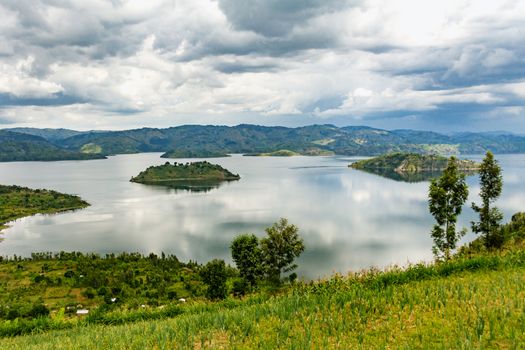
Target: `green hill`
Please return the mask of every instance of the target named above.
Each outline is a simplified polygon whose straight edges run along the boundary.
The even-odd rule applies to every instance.
[[[373,156],[389,153],[454,154],[464,154],[485,153],[488,149],[495,153],[518,153],[525,152],[525,137],[511,134],[467,133],[448,135],[425,131],[405,130],[386,130],[360,126],[337,127],[333,125],[313,125],[295,128],[279,127],[270,127],[242,124],[236,126],[186,125],[162,129],[151,128],[117,131],[102,131],[76,132],[71,130],[29,129],[15,129],[19,132],[24,132],[45,137],[48,141],[61,148],[79,152],[86,147],[90,152],[94,150],[104,155],[143,152],[165,152],[165,157],[185,157],[190,154],[199,157],[221,156],[234,153],[251,154],[270,153],[282,150],[287,150],[304,155],[322,155],[331,154]]]
[[[15,161],[45,161],[68,160],[77,160],[104,159],[105,156],[98,154],[89,154],[63,149],[53,144],[41,137],[32,135],[7,131],[0,130],[0,162]]]

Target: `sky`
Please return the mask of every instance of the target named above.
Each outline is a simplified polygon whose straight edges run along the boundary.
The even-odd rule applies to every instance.
[[[0,0],[0,128],[24,126],[79,129],[125,129],[143,127],[165,127],[186,124],[236,125],[241,123],[294,126],[314,124],[365,125],[388,129],[406,128],[444,132],[463,131],[508,131],[525,134],[525,0],[249,0],[111,0],[70,1],[54,0]]]

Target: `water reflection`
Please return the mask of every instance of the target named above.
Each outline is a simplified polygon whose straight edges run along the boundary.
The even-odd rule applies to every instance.
[[[225,181],[162,181],[164,182],[152,183],[145,183],[140,185],[148,186],[152,186],[171,189],[175,190],[175,193],[183,191],[196,192],[203,192],[205,193],[220,187]]]
[[[372,174],[376,175],[393,180],[407,182],[411,183],[420,182],[427,182],[431,180],[440,177],[444,171],[430,171],[408,172],[397,171],[389,169],[358,169],[359,171],[363,171]],[[477,173],[474,171],[462,171],[468,176],[472,176]]]
[[[16,221],[4,234],[5,240],[0,245],[0,255],[26,255],[38,251],[73,251],[107,253],[130,252],[175,254],[182,260],[208,261],[219,257],[231,263],[229,247],[231,241],[238,233],[251,232],[262,238],[264,229],[282,217],[299,226],[301,235],[305,238],[306,250],[299,260],[299,277],[314,278],[328,275],[334,271],[343,272],[374,266],[380,267],[432,259],[429,232],[434,222],[427,209],[428,182],[413,183],[393,181],[346,167],[353,158],[341,157],[301,157],[283,158],[235,156],[211,160],[240,175],[242,180],[224,183],[210,191],[192,191],[131,183],[128,178],[149,166],[164,164],[159,154],[137,154],[111,157],[107,160],[45,163],[0,163],[0,183],[52,189],[79,195],[91,203],[91,207],[72,213],[26,218]],[[504,211],[507,221],[513,213],[524,209],[525,185],[520,180],[525,174],[525,155],[498,156],[503,167],[505,184],[503,194],[497,205]],[[468,202],[479,201],[477,176],[467,178],[471,190]],[[475,214],[466,206],[457,227],[468,227]]]

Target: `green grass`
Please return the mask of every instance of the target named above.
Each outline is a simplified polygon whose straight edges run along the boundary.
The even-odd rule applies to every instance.
[[[218,303],[188,305],[180,308],[181,315],[171,318],[118,325],[95,325],[87,323],[82,327],[12,338],[5,338],[0,341],[0,349],[63,349],[96,348],[128,349],[217,348],[263,349],[358,348],[440,348],[444,349],[499,348],[520,349],[525,343],[525,251],[513,251],[503,255],[489,254],[459,259],[436,265],[416,265],[404,270],[394,269],[385,272],[371,271],[342,277],[337,275],[326,281],[296,285],[275,296],[255,295],[242,300],[231,299]]]

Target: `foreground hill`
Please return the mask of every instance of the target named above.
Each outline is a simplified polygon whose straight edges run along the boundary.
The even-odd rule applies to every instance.
[[[15,161],[44,161],[67,160],[77,160],[102,159],[106,157],[99,154],[87,154],[76,151],[64,149],[48,141],[41,137],[27,134],[0,130],[0,162]]]
[[[1,347],[7,349],[69,349],[92,348],[131,349],[186,349],[221,348],[262,349],[399,348],[436,348],[455,349],[478,348],[520,348],[525,342],[525,324],[522,319],[525,306],[525,255],[523,250],[503,255],[484,255],[431,266],[417,265],[405,270],[353,274],[346,277],[335,277],[318,283],[297,285],[282,293],[274,296],[263,294],[241,299],[231,299],[217,303],[189,303],[180,307],[180,315],[170,318],[125,324],[126,313],[116,314],[104,324],[79,320],[81,327],[12,338],[5,338],[0,341]],[[65,327],[59,317],[54,319],[53,328]],[[146,311],[134,318],[148,319]]]
[[[402,152],[451,154],[482,153],[489,149],[494,153],[525,153],[525,137],[509,134],[466,133],[446,135],[425,131],[403,130],[385,130],[361,126],[338,127],[331,125],[314,125],[296,128],[278,127],[268,127],[243,124],[236,126],[187,125],[163,129],[147,128],[119,131],[76,132],[71,130],[52,131],[48,129],[29,129],[24,132],[47,137],[48,141],[59,147],[78,152],[87,152],[107,155],[114,154],[144,152],[166,152],[164,157],[207,157],[222,156],[233,153],[254,154],[271,154],[276,151],[283,150],[305,155],[331,154],[372,156],[387,153]],[[17,129],[19,133],[25,129]]]

